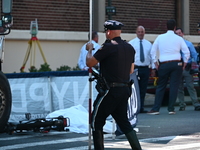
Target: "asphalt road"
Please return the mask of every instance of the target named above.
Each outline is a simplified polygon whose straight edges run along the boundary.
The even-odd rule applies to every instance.
[[[194,106],[188,106],[185,111],[176,111],[176,115],[168,115],[167,107],[161,107],[160,115],[138,114],[138,120],[137,128],[138,130],[137,135],[142,146],[143,150],[200,150],[200,111],[194,111]],[[21,133],[16,133],[9,135],[5,133],[0,135],[0,150],[18,150],[16,149],[25,150],[88,150],[88,137],[86,134],[82,134],[67,132],[63,132],[51,131],[48,133],[37,133],[33,132]],[[105,134],[105,150],[126,150],[131,149],[125,137],[123,136],[115,138],[110,134]],[[150,107],[146,109],[150,110]],[[175,108],[178,110],[178,107]]]

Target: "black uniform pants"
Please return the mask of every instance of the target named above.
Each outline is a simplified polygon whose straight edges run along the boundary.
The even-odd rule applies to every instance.
[[[151,70],[147,67],[141,67],[136,68],[138,69],[138,75],[139,79],[138,82],[140,91],[140,95],[141,109],[139,110],[143,111],[144,109],[144,105],[145,97],[147,89],[149,77],[150,71]]]
[[[92,114],[92,127],[93,131],[99,130],[103,130],[103,125],[104,127],[106,119],[110,114],[114,118],[116,122],[119,126],[120,128],[125,134],[131,132],[133,129],[129,121],[128,122],[127,112],[128,98],[130,97],[131,93],[131,88],[129,87],[111,87],[110,90],[108,90],[106,94],[102,96],[98,95],[93,105],[94,108]]]

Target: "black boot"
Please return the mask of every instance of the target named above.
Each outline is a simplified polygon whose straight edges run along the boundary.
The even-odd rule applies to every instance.
[[[104,142],[103,131],[99,130],[95,131],[93,131],[93,138],[94,146],[94,150],[104,150]]]
[[[125,134],[132,148],[132,150],[142,150],[138,139],[135,131],[134,130],[130,132],[126,134]]]

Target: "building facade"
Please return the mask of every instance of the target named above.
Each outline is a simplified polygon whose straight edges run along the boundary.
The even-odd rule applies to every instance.
[[[189,21],[189,35],[196,35],[196,26],[200,19],[199,15],[200,11],[199,7],[200,5],[200,0],[167,0],[169,1],[161,0],[103,0],[97,1],[93,0],[94,15],[93,19],[93,23],[105,21],[109,18],[105,13],[105,7],[110,5],[116,7],[116,15],[112,15],[112,19],[122,21],[125,25],[123,32],[126,33],[134,33],[137,26],[141,25],[145,26],[147,34],[159,34],[164,33],[166,29],[165,25],[167,20],[171,18],[176,19],[179,26],[184,27],[184,23]],[[12,13],[14,18],[14,22],[13,29],[22,30],[30,30],[30,21],[37,19],[39,24],[39,30],[58,31],[83,31],[87,32],[89,28],[89,0],[23,0],[13,0],[13,9]],[[186,17],[186,21],[183,21]]]
[[[89,18],[90,18],[89,11],[89,0],[17,0],[13,0],[13,7],[12,11],[13,21],[13,27],[10,35],[6,36],[6,41],[5,58],[3,66],[3,71],[7,73],[15,72],[19,72],[28,46],[28,42],[31,38],[30,29],[30,22],[37,19],[39,28],[39,31],[37,36],[40,42],[48,63],[53,70],[63,65],[67,65],[73,67],[77,65],[80,49],[83,44],[88,41],[88,35],[90,25]],[[199,7],[200,1],[196,0],[132,0],[93,0],[93,29],[99,32],[100,39],[99,44],[103,43],[105,39],[103,31],[103,24],[106,19],[111,19],[120,21],[124,23],[122,38],[128,41],[135,37],[135,30],[138,25],[143,25],[146,29],[146,33],[145,37],[152,42],[154,41],[158,34],[166,32],[166,21],[169,19],[176,19],[178,26],[183,28],[187,39],[196,44],[200,41],[200,37],[198,37],[196,30],[197,23],[200,22],[200,16],[198,15],[200,11]],[[106,6],[114,6],[116,9],[116,15],[110,16],[106,15]],[[38,68],[43,62],[38,51],[36,54],[36,62],[35,66]],[[25,70],[28,72],[28,65]]]

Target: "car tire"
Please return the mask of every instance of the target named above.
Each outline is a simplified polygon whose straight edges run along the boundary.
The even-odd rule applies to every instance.
[[[7,78],[6,77],[3,73],[3,72],[0,71],[0,133],[4,132],[6,125],[10,116],[12,103],[12,97],[11,92],[10,85]]]

